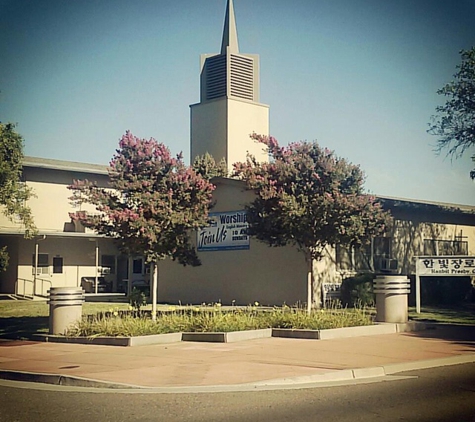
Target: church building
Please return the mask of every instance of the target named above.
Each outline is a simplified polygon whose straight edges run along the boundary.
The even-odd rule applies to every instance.
[[[68,213],[77,211],[70,203],[68,186],[78,179],[96,181],[99,186],[108,187],[108,175],[106,166],[29,157],[25,157],[23,165],[23,180],[37,195],[28,201],[39,233],[34,239],[24,239],[22,226],[0,214],[0,247],[7,246],[10,256],[10,264],[7,271],[0,273],[0,293],[30,297],[46,297],[49,287],[81,286],[89,293],[126,293],[131,287],[146,288],[150,282],[150,272],[142,257],[122,255],[111,239],[101,236],[71,221]],[[307,299],[307,266],[303,253],[291,246],[273,248],[248,236],[245,207],[255,196],[241,181],[230,178],[215,178],[211,224],[192,235],[202,265],[198,267],[183,266],[170,260],[164,260],[159,264],[158,302],[190,304],[215,303],[245,305],[258,302],[264,305],[303,304]],[[240,53],[233,1],[227,2],[220,53],[201,55],[200,102],[190,106],[191,162],[198,155],[211,154],[217,162],[224,158],[230,171],[233,163],[245,161],[248,152],[263,162],[269,159],[261,144],[250,139],[250,133],[269,135],[269,106],[259,102],[259,56]],[[360,273],[397,273],[413,275],[416,269],[415,257],[424,256],[466,257],[475,255],[475,207],[395,198],[379,198],[396,220],[384,236],[372,240],[371,245],[363,251],[349,251],[338,247],[328,249],[326,257],[315,265],[321,281],[328,286],[339,285],[344,278]]]

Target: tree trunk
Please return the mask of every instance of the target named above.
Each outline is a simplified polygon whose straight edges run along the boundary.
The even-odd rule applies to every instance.
[[[314,264],[315,260],[311,252],[308,253],[306,258],[308,266],[307,281],[307,312],[310,313],[312,309],[320,309],[322,301],[322,283],[320,282],[317,283],[318,278]]]
[[[312,260],[310,259],[307,261],[309,262],[308,266],[307,277],[307,313],[309,314],[311,313],[312,305],[312,294],[313,290],[312,271],[311,265],[312,267]]]
[[[158,262],[152,262],[151,264],[152,268],[152,272],[153,276],[152,281],[152,320],[154,321],[156,320],[157,308],[158,286]]]
[[[313,272],[313,259],[310,253],[309,253],[306,258],[308,268],[307,269],[307,313],[311,314],[311,311],[314,306],[314,282],[315,280]]]
[[[318,310],[321,309],[323,305],[324,307],[323,298],[323,286],[322,282],[321,277],[318,277],[317,271],[313,265],[314,261],[313,259],[312,261],[312,279],[313,307]]]

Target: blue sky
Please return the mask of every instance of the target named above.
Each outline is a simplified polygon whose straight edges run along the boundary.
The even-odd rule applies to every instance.
[[[362,167],[367,176],[366,189],[375,194],[424,200],[475,205],[475,184],[467,177],[471,167],[470,152],[456,161],[433,153],[436,138],[426,133],[430,117],[443,99],[435,92],[451,79],[460,61],[459,51],[475,45],[475,0],[234,0],[240,52],[260,54],[261,102],[270,105],[270,132],[283,144],[300,140],[316,141]],[[174,153],[182,152],[189,161],[189,105],[199,101],[199,54],[219,52],[226,0],[0,0],[0,121],[18,123],[17,129],[25,138],[25,155],[93,163],[107,164],[117,148],[119,138],[127,129],[139,137],[153,137],[169,146]]]

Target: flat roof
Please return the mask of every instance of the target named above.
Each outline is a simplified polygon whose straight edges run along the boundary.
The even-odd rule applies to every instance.
[[[54,170],[71,171],[96,174],[107,175],[109,167],[104,165],[93,164],[59,160],[25,156],[22,163],[23,167],[40,168],[50,169]]]
[[[42,168],[66,171],[72,171],[96,174],[107,175],[108,173],[109,166],[105,165],[94,164],[60,160],[25,156],[23,162],[23,167]],[[424,200],[393,197],[373,194],[378,199],[409,204],[414,204],[434,206],[439,207],[456,209],[464,212],[475,213],[475,206],[440,202]],[[236,179],[219,177],[215,177],[215,182],[220,182],[223,184],[235,184],[244,183],[243,181]]]
[[[432,201],[424,200],[419,200],[403,198],[384,196],[378,195],[374,195],[375,197],[384,201],[385,200],[393,202],[399,202],[409,204],[426,205],[431,206],[448,209],[456,209],[464,212],[471,213],[475,213],[475,206],[461,204],[457,204],[441,202]]]
[[[76,238],[88,238],[92,239],[105,238],[107,237],[104,235],[97,234],[93,232],[88,233],[78,232],[69,232],[38,230],[38,233],[29,240],[44,236],[47,237]],[[4,230],[0,228],[0,236],[19,236],[23,237],[25,233],[24,231],[12,229],[10,230],[7,228],[4,232]],[[111,236],[109,239],[113,239]]]

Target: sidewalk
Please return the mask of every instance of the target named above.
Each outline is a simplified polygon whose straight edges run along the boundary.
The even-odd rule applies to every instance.
[[[125,385],[146,388],[161,388],[171,392],[176,390],[199,391],[209,389],[216,391],[229,389],[275,387],[326,381],[340,381],[387,375],[407,370],[466,362],[475,362],[475,327],[439,325],[434,329],[409,333],[389,334],[326,340],[311,340],[276,338],[265,338],[232,343],[206,343],[180,342],[168,344],[126,347],[23,341],[0,340],[0,379],[16,377],[23,380],[45,382],[39,374],[56,375],[48,378],[47,383],[117,388]]]

